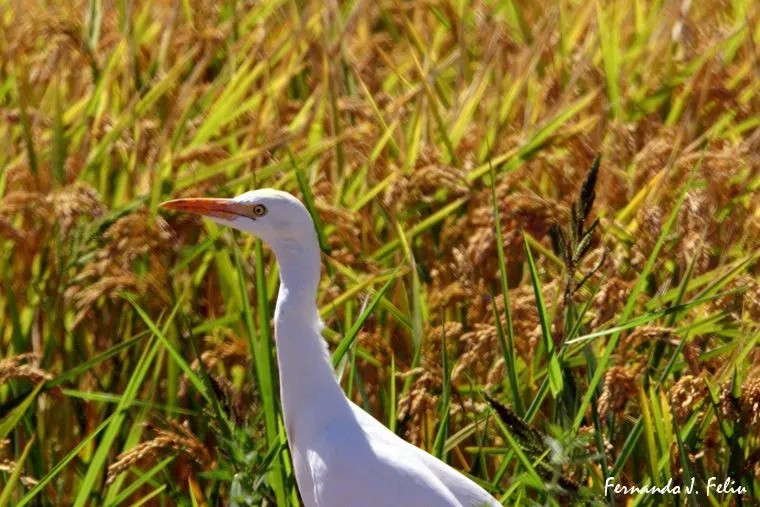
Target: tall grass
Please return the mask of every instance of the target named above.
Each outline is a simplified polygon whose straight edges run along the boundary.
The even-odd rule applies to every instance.
[[[230,196],[265,185],[299,194],[315,218],[325,267],[318,298],[336,369],[349,396],[403,437],[444,459],[488,489],[505,504],[752,505],[760,502],[760,205],[760,7],[750,0],[687,2],[638,1],[335,2],[136,2],[91,0],[59,3],[0,1],[0,505],[297,505],[299,501],[279,406],[274,341],[269,324],[279,278],[273,257],[261,242],[191,217],[159,213],[160,201],[181,196]],[[695,484],[700,496],[619,494],[604,488],[607,480],[626,486]],[[734,480],[728,493],[712,488],[711,477]]]

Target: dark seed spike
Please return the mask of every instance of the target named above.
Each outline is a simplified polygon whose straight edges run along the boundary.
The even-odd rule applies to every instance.
[[[508,407],[486,394],[486,399],[502,421],[506,424],[510,431],[520,437],[526,444],[539,449],[543,447],[541,443],[543,440],[542,434],[533,428]]]
[[[563,257],[564,255],[563,249],[564,243],[563,233],[558,224],[554,223],[550,228],[549,233],[553,250],[556,255]]]
[[[567,268],[568,272],[574,271],[575,264],[573,258],[571,246],[565,240],[564,247],[564,252],[563,261]]]
[[[526,452],[541,453],[545,452],[545,437],[516,414],[508,407],[493,398],[489,394],[485,393],[485,397],[489,404],[509,429],[526,447]],[[536,468],[536,472],[547,480],[551,480],[556,479],[560,487],[564,489],[566,493],[575,494],[580,490],[580,485],[571,479],[561,476],[555,477],[556,470],[548,467],[542,462]]]
[[[579,483],[571,479],[566,477],[560,476],[558,480],[561,487],[568,491],[575,493],[579,491],[581,487]]]
[[[556,236],[553,236],[552,241],[558,241],[558,254],[567,268],[570,269],[572,262],[572,257],[571,246],[564,231],[563,231],[561,227],[556,224],[552,227]],[[550,229],[550,235],[553,233]]]
[[[589,215],[595,199],[595,189],[600,163],[601,154],[597,153],[591,166],[582,185],[579,199],[581,215],[581,221],[585,222]]]
[[[579,210],[578,203],[574,203],[571,209],[570,225],[569,229],[570,231],[570,244],[571,246],[576,244],[580,236],[580,232],[582,231],[583,223],[579,215]]]

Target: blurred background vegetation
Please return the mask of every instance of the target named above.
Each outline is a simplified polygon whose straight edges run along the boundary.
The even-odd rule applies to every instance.
[[[0,505],[299,505],[277,402],[276,366],[269,323],[278,281],[272,255],[258,242],[196,218],[158,212],[160,201],[183,196],[231,196],[264,185],[289,190],[305,200],[317,218],[325,262],[319,301],[329,343],[350,345],[338,368],[348,395],[400,435],[441,457],[488,488],[507,505],[596,503],[750,505],[760,502],[760,205],[760,4],[749,0],[614,0],[356,1],[0,0]],[[606,477],[629,486],[696,483],[701,497],[604,494]],[[746,487],[745,495],[705,493],[711,476]]]

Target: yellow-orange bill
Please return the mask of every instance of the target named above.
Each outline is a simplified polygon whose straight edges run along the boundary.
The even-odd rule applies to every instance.
[[[212,198],[186,198],[184,199],[178,199],[162,203],[161,206],[168,209],[185,212],[198,214],[204,216],[219,218],[229,220],[241,215],[248,216],[247,210],[242,204],[237,203],[230,199]]]

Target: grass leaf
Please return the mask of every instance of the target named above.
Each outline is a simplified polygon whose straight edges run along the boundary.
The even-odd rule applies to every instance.
[[[541,286],[537,270],[527,241],[523,236],[526,255],[534,291],[541,329],[542,337],[548,364],[548,372],[549,384],[552,394],[555,398],[563,391],[563,377],[558,356],[555,350],[554,342],[551,333],[551,329],[548,315],[548,311],[544,302]]]
[[[355,340],[365,321],[372,313],[379,302],[384,296],[396,278],[398,270],[397,267],[388,280],[378,292],[369,304],[359,316],[335,349],[332,355],[332,363],[335,368],[338,365]]]
[[[39,382],[34,390],[25,397],[25,399],[0,421],[0,440],[4,440],[16,426],[21,419],[32,404],[43,387],[45,382]]]
[[[16,486],[23,471],[27,456],[35,440],[35,436],[33,435],[24,448],[20,457],[16,461],[13,471],[8,478],[3,489],[0,493],[0,507],[4,507],[7,505],[12,493]]]

